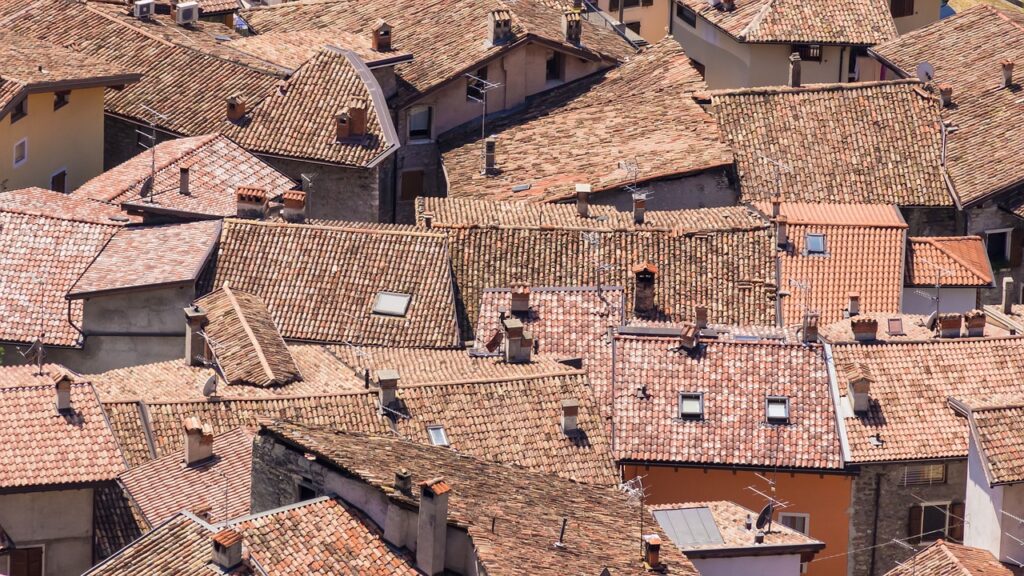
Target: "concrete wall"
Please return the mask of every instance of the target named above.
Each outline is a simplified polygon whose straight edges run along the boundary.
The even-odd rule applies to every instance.
[[[0,524],[18,547],[44,546],[44,575],[49,576],[63,576],[82,573],[92,565],[93,542],[93,489],[86,489],[0,494]],[[0,573],[7,573],[6,558],[0,556]]]
[[[103,171],[103,145],[104,140],[103,87],[70,91],[69,103],[56,110],[53,109],[55,95],[51,92],[28,95],[27,116],[12,124],[10,113],[0,120],[0,190],[10,190],[32,186],[48,189],[51,183],[51,176],[62,170],[66,171],[66,191],[69,192]],[[14,145],[23,138],[27,139],[28,149],[27,161],[17,167],[14,166]]]
[[[923,502],[941,501],[964,502],[966,490],[967,468],[966,459],[946,461],[946,482],[929,486],[902,486],[901,482],[905,467],[904,463],[873,464],[860,466],[860,473],[853,482],[853,491],[850,509],[850,535],[849,548],[852,552],[847,558],[849,576],[881,576],[912,555],[911,551],[897,545],[870,547],[896,539],[904,539],[910,536],[908,530],[910,507]],[[874,555],[874,572],[870,571]]]
[[[1001,560],[1002,545],[1003,517],[1002,513],[1004,486],[990,487],[986,477],[976,443],[972,437],[969,444],[968,471],[965,514],[966,523],[964,545],[985,549]]]
[[[974,288],[943,288],[939,293],[940,313],[962,313],[977,308],[978,304],[978,290]],[[904,287],[903,292],[902,312],[906,314],[918,314],[927,315],[935,311],[935,303],[933,299],[936,294],[936,288],[922,288]]]
[[[623,465],[623,475],[626,480],[642,475],[648,504],[658,504],[718,500],[729,500],[756,511],[764,506],[765,500],[749,490],[751,486],[766,489],[765,482],[754,474],[773,476],[771,470],[726,469],[633,465]],[[817,554],[820,558],[844,553],[847,549],[849,521],[848,510],[853,479],[850,475],[780,472],[776,476],[777,497],[792,504],[784,511],[809,514],[809,536],[825,543],[827,548]],[[830,576],[841,573],[846,569],[845,558],[839,556],[809,563],[807,574],[814,576]]]
[[[909,32],[925,26],[940,19],[939,18],[941,5],[941,0],[914,0],[914,15],[903,17],[893,19],[899,34],[903,35]]]
[[[702,576],[729,576],[746,575],[773,576],[799,576],[800,572],[800,555],[792,555],[768,556],[754,556],[735,558],[724,558],[690,559]]]
[[[644,187],[654,193],[647,201],[647,210],[668,210],[728,206],[738,204],[738,193],[730,184],[728,176],[724,170],[704,172],[680,178],[655,181],[644,184]],[[621,189],[594,194],[591,200],[593,204],[613,206],[622,211],[632,211],[632,194],[625,190]]]

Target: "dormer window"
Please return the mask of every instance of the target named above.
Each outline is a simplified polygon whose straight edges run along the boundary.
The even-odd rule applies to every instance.
[[[703,400],[703,393],[699,392],[679,392],[679,419],[698,420],[703,418],[704,407]]]
[[[450,444],[444,427],[440,425],[433,425],[427,427],[428,434],[432,445],[445,447],[450,446]]]
[[[405,317],[411,300],[411,294],[399,293],[382,291],[377,293],[373,307],[373,314],[394,317]]]
[[[826,255],[826,240],[824,234],[807,234],[805,239],[806,247],[806,253],[809,255]]]
[[[887,333],[892,336],[901,336],[905,335],[905,331],[904,333],[902,318],[889,318],[887,322],[888,326],[887,329]]]
[[[11,114],[11,122],[12,124],[23,118],[27,115],[27,97],[23,98],[15,104]]]
[[[766,399],[766,419],[769,424],[788,424],[790,419],[790,406],[788,397],[780,396],[768,396]]]

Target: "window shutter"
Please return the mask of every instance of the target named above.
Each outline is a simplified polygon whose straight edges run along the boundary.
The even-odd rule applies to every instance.
[[[1010,253],[1009,255],[1011,268],[1012,267],[1020,266],[1022,262],[1022,242],[1024,242],[1024,235],[1020,229],[1014,228],[1010,235]]]
[[[948,538],[962,544],[964,534],[964,524],[963,520],[965,512],[965,504],[961,502],[951,504],[949,522]]]
[[[619,4],[620,0],[610,0],[609,7],[609,12],[617,12],[619,9]]]
[[[915,505],[910,507],[907,533],[909,537],[908,542],[912,544],[918,544],[921,540],[920,535],[922,524],[922,507],[918,505]]]

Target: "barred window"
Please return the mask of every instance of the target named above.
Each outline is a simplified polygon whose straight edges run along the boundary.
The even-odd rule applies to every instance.
[[[901,485],[908,486],[940,484],[945,482],[946,465],[942,463],[936,464],[923,464],[909,465],[904,468],[904,473],[902,478]]]

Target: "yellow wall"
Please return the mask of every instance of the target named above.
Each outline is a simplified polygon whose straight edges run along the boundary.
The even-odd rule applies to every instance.
[[[853,475],[779,472],[776,477],[777,499],[791,504],[783,511],[809,514],[809,535],[827,544],[809,565],[807,574],[814,576],[830,576],[846,573],[846,558],[842,556],[816,561],[847,551],[849,539],[849,510]],[[748,470],[738,470],[661,466],[625,465],[623,473],[626,480],[642,475],[648,505],[719,500],[731,501],[756,511],[764,506],[765,500],[748,489],[749,485],[764,490],[767,484]],[[771,473],[761,471],[761,475],[771,477]]]
[[[662,39],[668,34],[669,16],[672,0],[654,0],[652,6],[636,6],[623,9],[622,23],[629,23],[638,22],[640,26],[640,36],[650,43],[655,43]],[[619,21],[619,10],[610,10],[610,0],[599,0],[599,8],[614,20]]]
[[[101,173],[103,168],[104,88],[92,88],[71,91],[68,104],[57,110],[53,109],[54,93],[29,94],[28,99],[28,115],[12,124],[10,114],[0,119],[0,189],[10,190],[33,186],[49,189],[51,176],[62,169],[67,171],[67,192],[72,191],[89,179]],[[18,167],[14,168],[14,145],[23,138],[28,139],[28,160]]]
[[[898,32],[901,35],[925,26],[939,19],[941,4],[941,0],[915,0],[914,5],[914,15],[898,18],[893,18]]]

